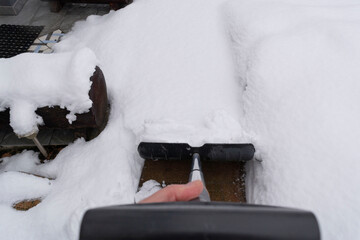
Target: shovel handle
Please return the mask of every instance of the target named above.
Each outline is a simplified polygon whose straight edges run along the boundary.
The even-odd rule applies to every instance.
[[[200,196],[196,198],[191,200],[193,202],[210,202],[211,200],[208,192],[205,186],[204,187],[204,188],[200,195],[198,195]]]
[[[205,182],[202,171],[200,159],[200,155],[198,153],[194,153],[192,156],[192,166],[189,178],[189,182],[195,181],[198,180],[202,181],[204,188],[199,197],[192,200],[190,201],[211,202],[209,194],[206,188]]]

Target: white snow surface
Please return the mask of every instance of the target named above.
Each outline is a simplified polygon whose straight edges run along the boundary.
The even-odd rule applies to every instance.
[[[51,187],[52,181],[46,178],[37,177],[26,173],[18,172],[14,172],[5,172],[0,175],[0,195],[2,196],[0,200],[0,204],[13,204],[17,202],[21,201],[25,199],[32,199],[35,195],[37,198],[41,198],[47,195]]]
[[[10,107],[10,124],[16,134],[20,136],[28,136],[38,131],[38,126],[43,124],[43,119],[34,112],[38,108],[48,106],[59,106],[71,111],[66,117],[70,123],[76,120],[76,113],[82,113],[87,112],[93,104],[88,95],[91,85],[90,79],[98,62],[93,52],[87,48],[83,48],[73,52],[54,54],[49,55],[45,54],[27,53],[18,55],[8,59],[0,59],[0,70],[1,74],[0,89],[0,112]]]
[[[161,184],[156,181],[151,179],[143,183],[142,185],[136,193],[135,196],[135,202],[138,203],[148,197],[160,190],[162,188]]]
[[[78,239],[80,219],[87,208],[114,204],[133,203],[143,163],[136,151],[139,141],[187,142],[193,145],[200,145],[206,142],[253,142],[257,150],[256,158],[263,162],[253,161],[247,165],[247,197],[250,202],[304,208],[315,212],[320,222],[323,239],[360,239],[360,189],[356,183],[360,181],[357,145],[360,135],[360,108],[356,106],[360,99],[359,65],[360,59],[360,14],[360,7],[357,1],[345,0],[307,1],[209,0],[137,0],[126,8],[103,16],[89,16],[86,21],[76,23],[74,28],[57,47],[57,54],[72,54],[78,49],[89,48],[94,53],[105,76],[111,107],[108,125],[96,139],[88,142],[79,140],[62,150],[56,159],[41,165],[35,152],[27,151],[10,158],[4,158],[0,165],[0,185],[25,186],[27,175],[18,171],[33,173],[55,179],[48,186],[41,180],[34,180],[33,186],[17,191],[1,189],[0,202],[0,230],[2,239]],[[21,198],[41,197],[43,202],[26,212],[17,212],[10,207]],[[142,191],[149,192],[155,182],[149,182]]]
[[[220,9],[222,1],[207,1],[203,0],[191,1],[143,1],[139,0],[119,12],[112,12],[104,17],[90,16],[86,22],[78,22],[71,33],[58,46],[58,51],[69,51],[84,46],[91,48],[99,59],[108,84],[110,98],[121,111],[124,116],[124,126],[132,131],[138,140],[152,140],[174,142],[189,141],[194,145],[200,145],[207,141],[223,141],[228,142],[239,141],[243,139],[241,128],[239,121],[241,114],[238,104],[241,98],[239,85],[235,78],[231,50],[228,45],[228,38]]]
[[[12,209],[10,203],[0,204],[0,230],[2,239],[78,239],[81,217],[87,208],[115,204],[134,203],[134,198],[137,188],[143,162],[137,152],[137,145],[141,140],[187,142],[194,145],[201,145],[205,142],[233,142],[246,141],[240,124],[241,114],[239,103],[241,99],[240,86],[237,81],[227,34],[220,9],[223,1],[183,1],[147,0],[136,1],[124,9],[102,16],[89,16],[85,22],[78,22],[74,28],[59,45],[56,54],[68,54],[85,47],[93,51],[105,76],[111,108],[108,124],[102,133],[92,141],[87,142],[79,140],[62,150],[55,159],[45,164],[37,164],[38,160],[36,154],[26,152],[11,159],[21,162],[18,157],[26,158],[31,164],[25,168],[20,164],[11,167],[11,171],[18,171],[24,168],[55,179],[48,192],[40,204],[28,211],[19,213]],[[9,167],[10,161],[0,163],[0,168]],[[23,196],[28,196],[25,188]],[[24,178],[18,177],[20,183]]]
[[[315,213],[320,223],[322,238],[326,240],[351,239],[360,239],[360,186],[359,164],[360,116],[360,80],[360,44],[360,3],[356,1],[230,1],[226,7],[226,12],[239,78],[244,89],[243,94],[244,128],[253,136],[257,151],[257,156],[262,162],[253,161],[247,165],[247,198],[250,202],[294,207],[308,209]]]

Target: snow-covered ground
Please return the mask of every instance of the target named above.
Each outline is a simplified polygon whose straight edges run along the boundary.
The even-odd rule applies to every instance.
[[[194,145],[200,145],[205,142],[253,142],[257,150],[257,158],[263,161],[248,163],[247,194],[249,202],[306,208],[315,212],[320,222],[323,239],[360,239],[360,189],[356,183],[360,181],[357,145],[360,135],[360,108],[356,106],[360,99],[359,65],[360,55],[360,4],[352,0],[311,1],[207,0],[137,0],[126,8],[101,17],[92,15],[84,22],[79,22],[58,46],[56,55],[70,53],[86,47],[93,51],[105,76],[111,107],[108,125],[97,138],[89,142],[79,140],[62,150],[55,160],[40,165],[37,156],[31,150],[3,160],[0,167],[0,230],[2,239],[77,239],[82,213],[90,207],[133,202],[143,162],[136,152],[137,144],[142,140],[177,142],[188,142]],[[11,208],[12,202],[33,197],[43,197],[42,203],[26,212],[18,212]],[[17,171],[43,175],[56,180],[39,179]],[[84,62],[94,62],[93,58],[83,58]],[[11,60],[1,60],[0,68]]]
[[[359,149],[360,133],[360,44],[360,4],[356,1],[253,1],[235,1],[227,4],[227,12],[239,79],[245,88],[243,94],[244,128],[252,134],[261,163],[255,162],[248,165],[247,186],[247,197],[251,202],[298,207],[313,210],[320,221],[323,239],[360,239],[360,189],[359,185],[360,155]]]

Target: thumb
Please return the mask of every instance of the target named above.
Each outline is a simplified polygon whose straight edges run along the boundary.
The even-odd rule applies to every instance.
[[[170,185],[160,190],[149,197],[141,201],[140,203],[146,203],[165,202],[184,201],[188,201],[195,198],[199,196],[202,191],[204,187],[202,182],[199,180],[197,180],[184,185]]]

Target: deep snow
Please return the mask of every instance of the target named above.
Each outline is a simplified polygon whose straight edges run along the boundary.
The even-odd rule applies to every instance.
[[[357,204],[360,200],[360,189],[356,183],[360,180],[357,145],[360,135],[359,83],[360,33],[360,5],[355,1],[315,1],[201,0],[138,0],[124,9],[104,16],[90,16],[86,22],[79,22],[57,47],[57,53],[71,53],[86,46],[95,53],[106,79],[111,107],[108,125],[97,138],[89,142],[77,141],[60,152],[56,159],[45,164],[38,164],[37,154],[29,151],[3,161],[0,165],[0,184],[6,184],[9,190],[25,181],[24,175],[13,171],[25,171],[56,179],[47,186],[39,181],[21,192],[2,190],[0,197],[0,230],[3,239],[76,239],[82,214],[87,208],[112,204],[133,203],[143,162],[135,151],[140,140],[187,142],[194,145],[200,145],[205,142],[253,142],[257,150],[257,157],[263,162],[253,161],[247,165],[247,197],[250,202],[298,207],[314,211],[320,221],[323,239],[360,239],[360,210]],[[11,208],[11,202],[29,195],[37,185],[39,190],[33,197],[43,196],[43,202],[26,212],[17,212]]]
[[[360,98],[360,64],[360,4],[356,1],[275,1],[253,0],[251,1],[232,1],[225,7],[240,81],[245,88],[243,94],[243,104],[245,115],[243,126],[254,137],[258,158],[264,160],[260,163],[255,161],[247,165],[247,198],[250,202],[303,208],[313,210],[319,219],[323,239],[360,239],[360,203],[359,170],[360,110],[359,106]]]
[[[112,204],[133,203],[143,163],[137,153],[137,145],[142,140],[189,142],[195,145],[200,145],[206,141],[225,142],[245,141],[241,126],[240,89],[235,73],[231,51],[228,45],[228,38],[219,9],[223,1],[187,1],[148,0],[137,1],[124,9],[102,17],[90,15],[86,22],[79,22],[58,46],[56,53],[70,53],[87,46],[94,52],[105,75],[111,107],[108,124],[103,132],[95,139],[89,142],[80,140],[62,150],[55,160],[45,164],[36,165],[37,157],[32,153],[27,157],[34,167],[33,171],[55,179],[47,195],[40,204],[26,212],[19,213],[12,209],[10,203],[0,205],[0,230],[4,239],[77,239],[81,216],[87,208]],[[0,164],[1,169],[10,162]],[[12,168],[14,172],[20,169]],[[23,189],[25,195],[28,189]]]

